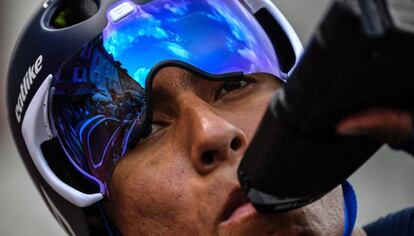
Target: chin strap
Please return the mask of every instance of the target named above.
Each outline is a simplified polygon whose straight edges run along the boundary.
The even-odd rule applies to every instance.
[[[351,236],[354,228],[357,216],[357,200],[355,192],[351,184],[347,181],[342,184],[343,193],[344,197],[344,231],[343,236]]]

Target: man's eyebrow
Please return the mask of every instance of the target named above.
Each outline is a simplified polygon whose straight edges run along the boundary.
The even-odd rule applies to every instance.
[[[171,102],[174,97],[171,92],[170,90],[163,86],[159,87],[154,87],[151,92],[151,96],[153,105],[164,102],[169,101]]]
[[[162,75],[162,77],[153,79],[155,83],[157,79],[162,80],[162,84],[157,85],[153,86],[151,94],[153,102],[172,102],[175,96],[174,96],[178,91],[182,91],[192,89],[196,87],[197,80],[201,79],[189,72],[185,72],[180,74],[180,78],[168,79],[167,75]]]

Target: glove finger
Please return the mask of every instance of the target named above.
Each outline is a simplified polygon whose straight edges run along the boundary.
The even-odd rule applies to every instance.
[[[337,132],[341,135],[368,135],[382,142],[392,145],[401,145],[409,138],[412,131],[413,124],[411,114],[405,111],[380,108],[374,108],[350,116],[341,121],[337,126]]]

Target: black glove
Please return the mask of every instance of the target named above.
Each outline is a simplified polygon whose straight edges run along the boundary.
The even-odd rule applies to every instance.
[[[414,110],[414,81],[411,77],[414,51],[414,23],[404,22],[410,27],[400,27],[406,18],[394,13],[402,9],[414,9],[414,1],[405,1],[409,6],[402,7],[398,4],[386,5],[384,1],[360,0],[335,1],[309,45],[300,63],[284,89],[277,93],[268,110],[256,135],[242,160],[239,170],[239,179],[253,204],[257,200],[265,205],[270,203],[273,209],[284,210],[302,206],[322,196],[343,182],[379,149],[384,144],[365,135],[344,137],[336,134],[336,124],[345,117],[372,107],[390,107],[406,110]],[[285,205],[276,209],[276,204]],[[401,2],[396,0],[387,2]]]

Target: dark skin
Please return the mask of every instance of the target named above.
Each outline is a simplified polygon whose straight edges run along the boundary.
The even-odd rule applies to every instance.
[[[337,188],[318,201],[303,208],[280,214],[259,215],[249,203],[244,204],[240,211],[230,208],[234,215],[225,213],[229,202],[243,199],[236,173],[238,165],[258,125],[272,95],[282,85],[275,79],[268,75],[252,75],[243,80],[220,82],[207,81],[179,68],[163,68],[155,78],[153,86],[154,113],[152,134],[141,142],[121,160],[114,171],[110,187],[111,199],[107,206],[110,217],[124,236],[131,235],[342,235],[343,227],[343,199],[341,187]],[[338,126],[339,133],[344,134],[357,124],[361,125],[361,121],[354,117],[350,117]],[[365,127],[370,121],[361,126]]]
[[[246,213],[229,221],[230,216],[223,213],[230,198],[240,199],[242,195],[236,173],[238,165],[249,143],[274,92],[281,86],[278,80],[267,75],[255,75],[245,79],[231,82],[215,82],[202,79],[186,71],[175,68],[164,68],[156,77],[153,85],[154,113],[153,122],[154,128],[152,136],[145,139],[118,164],[113,174],[111,185],[111,200],[108,207],[111,217],[123,235],[341,235],[343,220],[343,200],[341,188],[336,189],[321,200],[307,207],[283,214],[260,215],[247,206]]]

